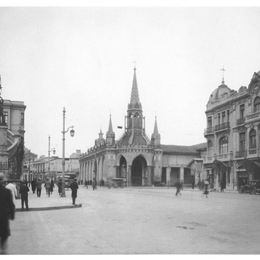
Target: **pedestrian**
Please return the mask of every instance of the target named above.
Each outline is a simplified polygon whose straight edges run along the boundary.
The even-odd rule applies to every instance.
[[[12,182],[9,182],[6,186],[5,188],[11,191],[12,197],[12,199],[15,206],[15,200],[18,194],[17,193],[16,185]]]
[[[207,198],[208,198],[209,190],[208,191],[209,186],[209,182],[210,181],[206,180],[204,182],[204,192],[203,193],[206,197]]]
[[[77,195],[78,185],[76,179],[74,179],[70,186],[70,187],[72,191],[71,195],[72,197],[72,204],[75,205],[75,203]]]
[[[26,207],[26,210],[29,210],[28,203],[28,195],[29,189],[27,185],[26,186],[26,182],[21,182],[20,190],[21,198],[21,206],[23,211],[24,207],[24,203]]]
[[[0,254],[6,254],[7,252],[7,240],[10,235],[9,219],[14,220],[15,212],[15,207],[12,199],[12,195],[10,191],[4,187],[4,174],[0,172],[0,251],[1,249]]]
[[[51,179],[51,183],[50,192],[52,194],[54,187],[54,183],[53,179]]]
[[[62,193],[62,179],[59,179],[57,183],[58,189],[58,193],[61,197]]]
[[[47,179],[44,186],[45,186],[47,196],[50,197],[51,183],[49,179]]]
[[[181,196],[180,190],[181,192],[182,185],[180,181],[178,180],[175,185],[176,187],[176,194],[174,195],[178,196],[179,193]]]
[[[31,183],[32,191],[34,195],[36,188],[36,179],[33,179]]]
[[[42,183],[41,179],[38,179],[36,185],[36,187],[37,197],[41,197]]]
[[[225,186],[224,181],[222,180],[220,185],[221,187],[221,192],[224,192]]]
[[[94,178],[92,182],[92,187],[94,191],[96,188],[96,179]]]
[[[195,184],[195,176],[192,176],[192,190],[194,190]]]

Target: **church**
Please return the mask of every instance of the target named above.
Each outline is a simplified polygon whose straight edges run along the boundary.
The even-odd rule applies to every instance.
[[[145,118],[143,114],[142,105],[139,97],[136,73],[136,67],[134,69],[130,101],[127,108],[127,114],[125,118],[124,129],[124,133],[120,139],[116,140],[115,133],[113,129],[111,114],[109,119],[108,130],[104,136],[101,130],[98,139],[95,140],[94,146],[88,149],[86,153],[82,154],[80,158],[80,170],[79,179],[81,183],[91,183],[94,179],[97,184],[112,185],[117,183],[121,179],[125,186],[173,186],[177,180],[188,186],[194,183],[198,183],[203,177],[203,173],[202,169],[203,165],[201,158],[206,151],[206,143],[191,146],[165,145],[161,144],[161,137],[158,128],[157,119],[155,118],[153,133],[150,138],[147,134],[145,128]]]

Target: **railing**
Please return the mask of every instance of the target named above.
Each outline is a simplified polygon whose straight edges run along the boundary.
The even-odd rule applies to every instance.
[[[236,158],[246,157],[247,153],[247,151],[245,150],[240,150],[242,151],[237,151],[236,154]]]
[[[225,129],[229,129],[230,127],[230,123],[228,122],[226,122],[215,126],[215,131],[224,130]]]
[[[257,150],[256,148],[250,148],[249,150],[249,154],[256,154]]]
[[[204,135],[206,135],[213,134],[214,130],[214,127],[209,127],[204,130]]]
[[[258,112],[254,112],[246,116],[246,118],[247,120],[255,118],[260,117],[260,111],[256,111]]]
[[[237,121],[237,125],[241,125],[245,123],[245,118],[239,118]]]

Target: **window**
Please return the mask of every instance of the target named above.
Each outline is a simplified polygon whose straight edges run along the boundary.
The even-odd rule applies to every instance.
[[[245,151],[245,133],[243,132],[244,133],[239,133],[239,151]]]
[[[260,111],[260,97],[256,97],[254,101],[254,112]]]
[[[4,111],[3,116],[4,114],[4,118],[6,125],[8,122],[8,112],[6,111]]]
[[[225,121],[225,112],[226,111],[222,112],[222,123],[226,122]]]
[[[224,154],[228,153],[228,139],[225,135],[224,137],[220,138],[219,143],[219,154]]]
[[[207,144],[208,146],[208,154],[211,155],[213,154],[213,144],[211,140],[208,140]]]
[[[240,106],[240,119],[244,119],[244,115],[245,105],[243,104],[241,105]]]
[[[220,113],[218,113],[218,124],[220,124]]]
[[[212,117],[208,117],[208,128],[211,128],[212,126]]]
[[[255,129],[251,129],[249,133],[249,148],[256,148],[256,133]]]
[[[229,122],[229,117],[230,113],[229,112],[231,111],[227,110],[227,122]]]
[[[21,126],[24,126],[24,113],[22,111],[21,116]]]

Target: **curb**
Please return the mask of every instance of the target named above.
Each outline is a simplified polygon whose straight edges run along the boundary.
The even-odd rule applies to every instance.
[[[20,208],[16,209],[16,212],[22,212],[35,211],[39,211],[54,210],[65,209],[74,208],[78,208],[82,207],[82,204],[78,204],[76,205],[72,205],[60,206],[46,207],[30,208],[28,210],[24,209],[24,210]]]

